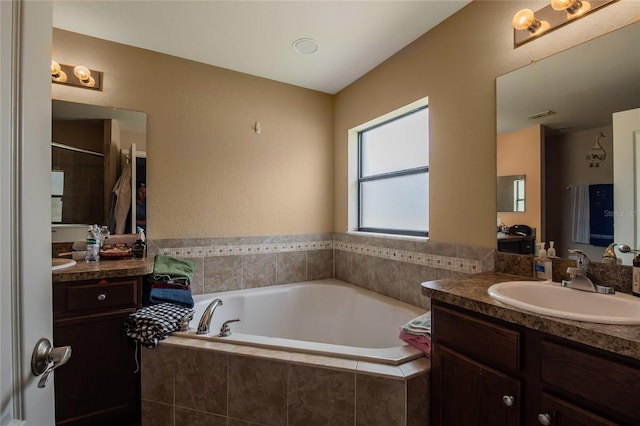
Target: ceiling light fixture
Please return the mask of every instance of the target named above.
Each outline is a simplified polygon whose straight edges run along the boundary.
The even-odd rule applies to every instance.
[[[521,9],[514,16],[512,20],[512,25],[514,29],[514,47],[517,47],[542,35],[547,33],[616,1],[617,0],[550,0],[550,3],[545,7],[535,12],[529,9]]]
[[[529,116],[526,118],[533,119],[541,118],[543,117],[552,115],[556,113],[556,112],[551,110],[547,110]]]
[[[307,55],[315,53],[318,49],[318,43],[314,39],[308,38],[302,38],[295,40],[292,44],[292,48],[298,53]]]

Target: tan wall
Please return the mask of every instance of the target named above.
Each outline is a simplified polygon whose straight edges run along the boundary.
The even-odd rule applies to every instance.
[[[316,233],[333,231],[333,96],[145,50],[54,29],[52,57],[63,64],[81,64],[104,72],[103,92],[52,84],[52,98],[147,112],[148,198],[148,229],[151,238],[201,237]],[[261,121],[262,131],[258,136],[253,130],[255,121]]]
[[[528,6],[536,10],[548,3],[541,1],[481,1],[477,0],[344,90],[332,96],[165,55],[54,29],[52,57],[64,64],[83,64],[104,72],[104,92],[52,85],[52,98],[147,112],[148,118],[148,223],[151,238],[312,233],[347,230],[347,130],[425,96],[429,96],[431,131],[431,196],[430,227],[432,241],[495,247],[496,166],[495,77],[640,19],[637,0],[621,0],[590,16],[516,49],[512,45],[511,17],[519,8]],[[262,122],[262,135],[253,133],[254,121]]]
[[[347,203],[347,130],[358,125],[425,96],[429,96],[431,129],[430,174],[430,237],[432,241],[496,247],[496,121],[495,80],[498,76],[640,19],[639,3],[634,0],[622,0],[514,50],[511,23],[513,14],[521,8],[528,7],[537,10],[549,3],[541,1],[482,1],[476,0],[338,94],[335,105],[335,231],[346,232],[348,224]]]
[[[497,165],[497,176],[520,175],[525,175],[525,212],[498,212],[498,216],[505,225],[512,226],[516,224],[524,224],[536,229],[538,242],[544,240],[544,231],[542,226],[543,214],[543,196],[544,180],[543,176],[544,148],[544,137],[541,125],[535,125],[521,130],[497,135],[497,147],[496,151]]]

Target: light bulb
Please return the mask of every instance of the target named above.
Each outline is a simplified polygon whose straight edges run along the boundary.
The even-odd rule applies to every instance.
[[[90,82],[91,74],[90,70],[86,67],[81,65],[74,67],[74,75],[85,84]]]
[[[52,77],[56,77],[59,75],[61,68],[59,64],[54,60],[52,60],[51,63],[51,73]]]
[[[533,33],[541,26],[541,22],[536,19],[532,10],[528,9],[522,9],[515,14],[513,18],[512,22],[514,29],[519,30],[524,30],[526,29]]]
[[[52,80],[58,82],[63,83],[67,81],[67,77],[66,73],[62,70],[60,64],[53,60],[51,62],[51,74]]]
[[[554,10],[559,11],[566,11],[571,14],[577,11],[581,8],[582,4],[580,0],[551,0],[551,5]]]

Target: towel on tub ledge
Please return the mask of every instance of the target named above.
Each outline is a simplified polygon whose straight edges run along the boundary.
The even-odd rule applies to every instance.
[[[402,326],[402,331],[408,334],[419,335],[430,337],[431,335],[431,312],[429,311],[424,314],[417,317],[411,320]]]
[[[154,348],[158,346],[159,341],[165,339],[169,333],[180,330],[185,329],[194,314],[194,310],[176,305],[171,303],[164,303],[146,307],[144,307],[129,315],[125,322],[125,330],[127,336],[138,341],[144,346],[148,348]]]
[[[414,346],[421,351],[427,356],[430,357],[431,353],[431,312],[429,311],[413,319],[408,322],[400,328],[399,338],[410,345]]]
[[[149,302],[152,305],[163,303],[173,303],[188,308],[193,308],[194,302],[190,286],[183,287],[157,283],[150,283]]]
[[[194,275],[195,269],[195,262],[188,259],[177,258],[165,255],[156,255],[154,259],[154,264],[152,276],[152,280],[153,282],[186,286],[190,285]]]

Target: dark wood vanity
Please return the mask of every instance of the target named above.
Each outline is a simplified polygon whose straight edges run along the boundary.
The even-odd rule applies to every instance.
[[[152,260],[105,260],[95,264],[82,263],[53,273],[54,346],[72,346],[72,355],[67,364],[54,371],[56,425],[134,425],[140,422],[140,385],[139,350],[134,342],[125,335],[124,322],[128,315],[141,307],[142,295],[142,276],[152,272]]]
[[[509,234],[498,234],[497,241],[497,250],[501,252],[520,254],[534,254],[535,250],[535,235],[524,236]]]
[[[423,292],[432,297],[433,332],[431,409],[433,426],[442,425],[635,425],[640,424],[640,330],[634,326],[611,326],[553,319],[509,308],[491,300],[485,291],[492,283],[515,278],[504,274],[479,274],[486,276],[434,281],[423,284]]]

